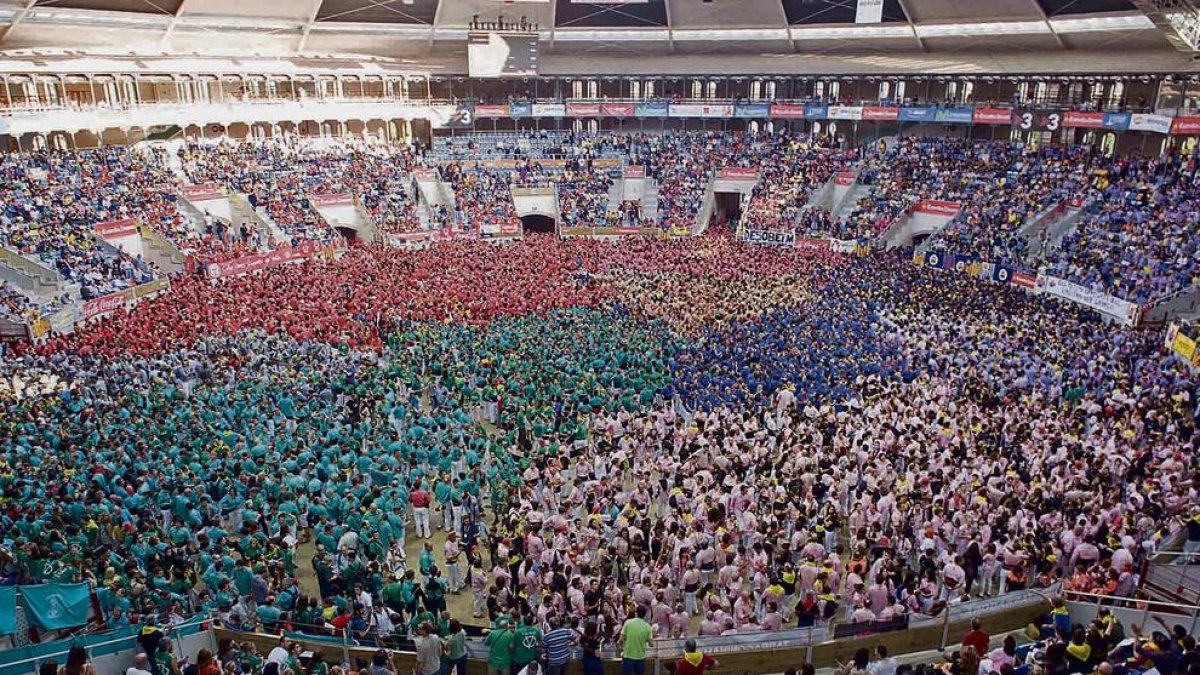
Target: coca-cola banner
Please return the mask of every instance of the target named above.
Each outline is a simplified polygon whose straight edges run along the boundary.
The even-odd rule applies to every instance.
[[[947,216],[951,217],[957,214],[961,207],[960,203],[936,200],[923,200],[916,205],[912,210],[916,213],[920,213],[941,216]]]
[[[95,225],[93,229],[96,236],[105,239],[116,239],[136,235],[138,231],[138,224],[135,219],[129,218],[119,220],[102,222]]]
[[[353,195],[346,193],[339,193],[335,194],[326,194],[314,195],[309,198],[314,207],[318,207],[325,206],[329,207],[354,205],[354,200]]]
[[[201,201],[221,199],[224,195],[219,184],[210,182],[200,184],[184,186],[182,190],[184,197],[190,201]]]
[[[121,292],[83,302],[80,312],[83,320],[86,321],[98,316],[110,313],[122,308],[127,301],[127,292]]]
[[[758,169],[746,167],[725,167],[718,172],[717,176],[717,180],[745,181],[757,181]]]

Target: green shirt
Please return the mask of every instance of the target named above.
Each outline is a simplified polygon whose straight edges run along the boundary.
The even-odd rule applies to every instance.
[[[489,648],[488,664],[492,667],[501,668],[508,668],[513,664],[514,634],[510,629],[498,629],[488,634],[484,642]]]
[[[639,618],[633,618],[626,621],[621,629],[624,636],[624,647],[622,655],[624,659],[641,660],[646,659],[646,648],[652,636],[652,629],[649,623]]]
[[[515,649],[513,658],[516,663],[527,663],[536,659],[542,639],[542,631],[535,626],[522,626],[515,631]]]

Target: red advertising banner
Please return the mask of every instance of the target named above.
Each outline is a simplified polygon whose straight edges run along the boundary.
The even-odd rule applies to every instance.
[[[857,176],[854,172],[847,171],[837,172],[835,177],[836,185],[845,187],[853,185],[856,182]]]
[[[95,317],[115,311],[124,307],[127,300],[125,291],[87,301],[83,304],[81,309],[83,320],[88,320]]]
[[[430,169],[417,169],[412,172],[418,181],[430,182],[438,180],[438,174],[436,170]]]
[[[1101,112],[1090,112],[1068,111],[1064,113],[1062,127],[1103,128],[1105,115]]]
[[[620,103],[602,103],[600,106],[600,116],[605,117],[626,118],[635,116],[635,105],[631,103],[626,104]]]
[[[509,106],[506,104],[476,104],[474,110],[476,118],[507,118],[509,115]]]
[[[979,124],[1002,125],[1010,125],[1012,122],[1012,110],[996,108],[976,108],[973,112],[973,124]]]
[[[644,178],[646,174],[645,167],[641,165],[629,165],[624,168],[624,178],[639,179]]]
[[[805,116],[805,109],[804,105],[787,104],[771,104],[769,111],[769,116],[773,118],[780,118],[803,119]]]
[[[830,246],[830,241],[826,239],[799,238],[794,241],[794,248],[804,250],[829,250]]]
[[[566,103],[566,115],[578,117],[597,117],[601,115],[601,105],[598,103]]]
[[[753,181],[757,180],[758,174],[758,169],[745,167],[725,167],[718,172],[717,176],[717,180],[745,181]]]
[[[864,107],[862,113],[862,120],[881,121],[897,121],[899,118],[899,107]]]
[[[184,197],[190,201],[200,201],[220,199],[224,197],[219,184],[209,182],[200,184],[183,186],[182,191]]]
[[[1067,202],[1067,206],[1072,209],[1081,209],[1084,204],[1084,199],[1081,197],[1075,196],[1077,197],[1071,197]]]
[[[322,252],[328,245],[317,242],[306,242],[294,247],[284,247],[265,253],[247,256],[233,260],[219,263],[211,263],[206,266],[206,276],[210,279],[218,279],[250,273],[313,257]]]
[[[1200,134],[1200,116],[1181,116],[1174,119],[1171,126],[1171,134],[1188,135]]]
[[[346,206],[354,204],[354,200],[353,195],[346,193],[340,193],[338,194],[331,194],[311,195],[310,200],[314,207],[329,206]]]
[[[96,236],[105,239],[116,239],[136,235],[138,231],[138,224],[135,219],[129,218],[120,220],[102,222],[95,225],[93,229]]]
[[[1011,284],[1026,288],[1034,288],[1036,285],[1036,277],[1028,274],[1018,272],[1014,272],[1011,277]]]
[[[952,217],[958,213],[961,208],[960,203],[936,200],[923,200],[914,207],[914,212],[935,215]]]
[[[637,227],[616,227],[611,229],[615,234],[620,235],[637,235],[641,233],[641,228]]]

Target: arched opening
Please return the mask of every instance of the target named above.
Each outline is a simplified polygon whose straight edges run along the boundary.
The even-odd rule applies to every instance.
[[[549,234],[556,232],[556,223],[555,219],[549,216],[538,214],[531,214],[520,217],[526,233],[538,233]]]
[[[335,230],[344,238],[349,246],[353,246],[359,243],[358,234],[357,230],[353,228],[341,226],[335,226]]]

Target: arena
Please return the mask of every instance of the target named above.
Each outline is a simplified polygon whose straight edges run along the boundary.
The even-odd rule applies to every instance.
[[[1200,675],[1200,469],[1197,452],[1200,286],[1200,3],[1177,0],[0,0],[0,675],[702,675]]]

